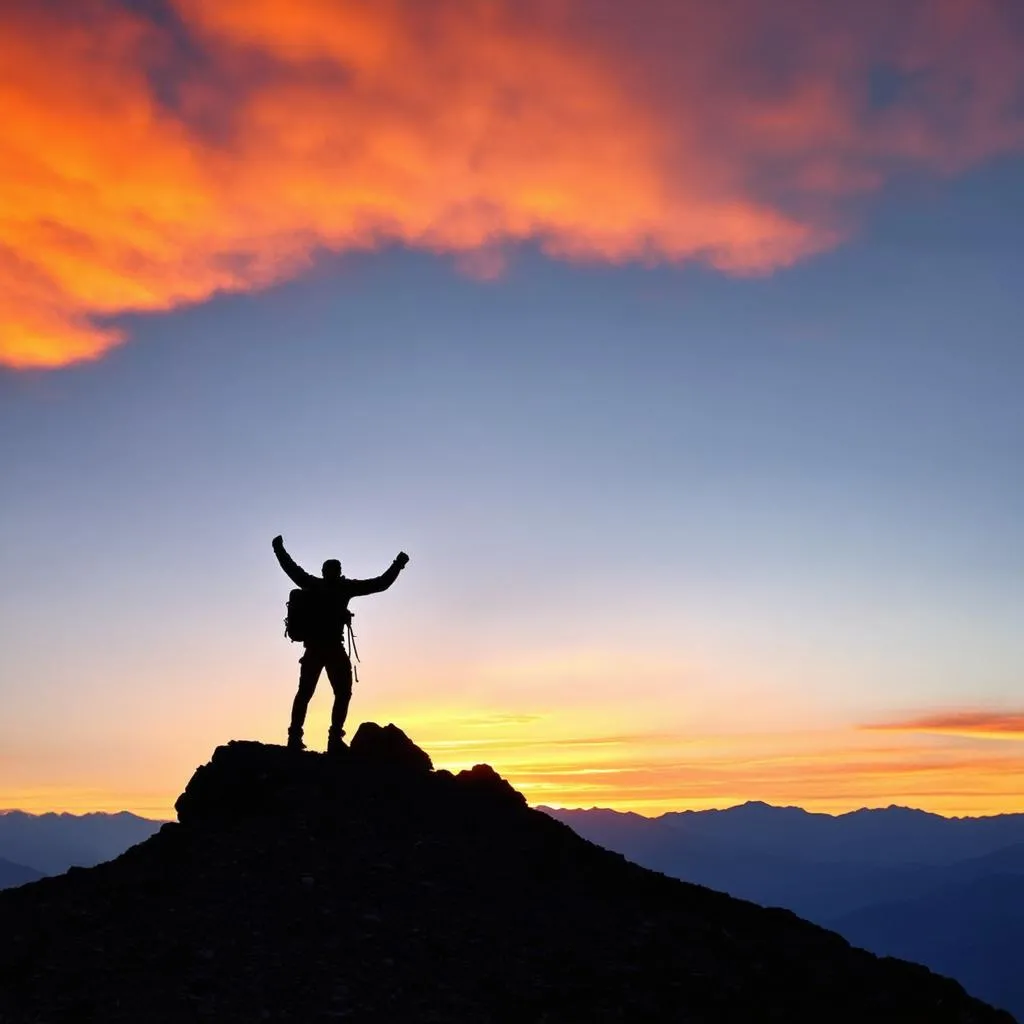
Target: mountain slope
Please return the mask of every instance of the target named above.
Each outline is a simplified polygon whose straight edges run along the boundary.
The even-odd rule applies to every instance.
[[[176,805],[180,820],[112,862],[0,893],[0,1019],[6,1024],[42,1020],[131,1022],[296,1020],[524,1022],[804,1020],[1003,1024],[1013,1019],[968,997],[958,985],[911,964],[877,958],[784,911],[770,911],[644,870],[579,838],[570,829],[527,807],[522,797],[484,765],[458,775],[431,771],[429,759],[396,729],[363,725],[346,757],[294,752],[253,743],[230,743],[198,770]]]

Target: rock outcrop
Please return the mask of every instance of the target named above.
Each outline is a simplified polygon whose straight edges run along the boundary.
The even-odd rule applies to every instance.
[[[799,1021],[1006,1024],[1013,1018],[968,997],[957,984],[902,961],[879,959],[784,911],[768,910],[648,871],[579,838],[565,826],[527,807],[523,797],[485,765],[457,774],[432,770],[429,757],[397,729],[366,724],[340,756],[235,741],[216,750],[210,763],[198,769],[176,804],[179,820],[112,862],[0,893],[0,1024],[43,1021],[182,1022],[334,1021],[401,1022]]]

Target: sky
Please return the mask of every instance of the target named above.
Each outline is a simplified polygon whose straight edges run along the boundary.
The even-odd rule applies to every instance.
[[[395,721],[445,769],[489,762],[538,805],[615,807],[648,814],[761,800],[831,812],[898,803],[952,815],[1024,812],[1024,415],[1019,397],[1024,376],[1024,8],[1004,0],[870,0],[847,6],[820,0],[634,0],[244,0],[50,0],[0,6],[0,629],[0,808],[125,810],[166,818],[193,769],[231,737],[283,742],[301,649],[282,636],[288,583],[270,551],[276,533],[307,569],[336,556],[349,577],[377,576],[401,549],[412,559],[391,591],[353,601],[361,662],[349,721]],[[331,693],[324,679],[309,712],[307,743],[324,747]]]

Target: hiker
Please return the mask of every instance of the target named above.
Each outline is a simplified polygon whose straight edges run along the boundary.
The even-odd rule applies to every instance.
[[[384,591],[393,584],[410,557],[401,551],[388,569],[378,577],[364,580],[348,579],[342,575],[340,562],[334,558],[323,561],[321,577],[314,576],[298,566],[284,548],[282,536],[278,535],[272,542],[274,552],[283,570],[301,590],[306,609],[300,629],[292,621],[293,611],[290,601],[288,635],[304,644],[297,692],[293,702],[288,737],[288,748],[304,750],[303,728],[308,705],[315,691],[321,672],[325,669],[334,693],[334,701],[328,739],[328,752],[335,752],[343,746],[344,726],[352,691],[352,664],[344,645],[344,633],[351,620],[348,604],[350,598]]]

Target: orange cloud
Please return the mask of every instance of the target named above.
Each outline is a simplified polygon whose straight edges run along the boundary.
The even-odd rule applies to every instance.
[[[752,0],[640,0],[627,6],[600,0],[458,2],[406,0],[171,0],[177,19],[150,20],[113,0],[8,8],[0,41],[0,102],[6,130],[0,151],[0,364],[51,367],[98,356],[125,339],[118,316],[202,301],[217,292],[259,289],[296,273],[320,250],[369,249],[390,241],[447,254],[478,277],[500,273],[504,245],[533,241],[555,259],[701,261],[730,273],[767,272],[836,244],[846,232],[844,199],[878,188],[894,167],[911,165],[947,174],[1024,145],[1022,35],[1010,6],[994,0],[907,0],[895,13],[887,0],[848,5],[790,0],[767,6]]]
[[[927,733],[956,736],[1008,740],[1024,740],[1024,712],[1002,712],[987,710],[963,710],[936,714],[892,722],[867,725],[862,728],[871,731],[883,731],[913,733]]]

